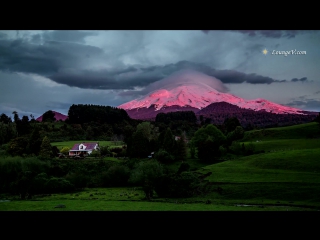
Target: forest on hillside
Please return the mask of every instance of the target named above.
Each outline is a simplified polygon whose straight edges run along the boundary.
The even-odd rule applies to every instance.
[[[208,164],[218,163],[231,156],[245,156],[260,153],[254,149],[253,145],[242,145],[237,141],[243,138],[246,131],[237,117],[226,117],[220,125],[210,123],[204,120],[196,121],[196,114],[191,111],[182,112],[162,113],[157,116],[156,121],[142,121],[130,119],[124,110],[115,108],[92,105],[72,105],[69,110],[69,120],[56,122],[51,110],[43,114],[43,122],[38,122],[32,117],[24,116],[20,117],[17,112],[13,112],[13,120],[5,114],[0,115],[0,191],[15,194],[20,194],[21,198],[38,193],[66,192],[85,187],[101,187],[137,185],[143,187],[147,198],[150,199],[154,190],[161,196],[171,197],[176,196],[190,196],[200,189],[199,180],[195,174],[191,171],[187,159],[196,159],[199,163]],[[94,152],[95,158],[87,161],[83,161],[58,159],[58,155],[64,150],[50,144],[54,142],[71,141],[69,140],[120,141],[124,143],[123,147],[102,147],[100,152]],[[112,152],[126,160],[119,163],[102,160]],[[180,166],[177,172],[170,171],[166,166],[178,162]],[[319,114],[314,120],[320,122]],[[152,160],[148,159],[152,152]]]

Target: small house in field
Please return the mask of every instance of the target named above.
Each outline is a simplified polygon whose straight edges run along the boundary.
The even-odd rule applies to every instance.
[[[99,150],[99,143],[97,142],[92,142],[88,143],[85,143],[75,144],[69,152],[69,156],[84,156],[89,155],[91,154],[93,150]]]
[[[181,139],[181,136],[175,136],[175,140],[177,141]],[[183,140],[187,143],[188,143],[188,140],[187,139]]]
[[[175,136],[175,140],[177,141],[182,137],[179,136]]]

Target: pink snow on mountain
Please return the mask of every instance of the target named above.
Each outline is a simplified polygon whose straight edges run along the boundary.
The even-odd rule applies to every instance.
[[[69,117],[67,116],[55,111],[51,111],[55,114],[56,121],[59,121],[60,120],[64,121]],[[37,121],[41,122],[42,120],[42,114],[40,117],[36,118],[36,122]]]
[[[212,103],[219,102],[226,102],[243,108],[255,110],[257,111],[262,110],[269,112],[280,114],[284,113],[297,114],[303,114],[301,109],[293,108],[268,101],[264,99],[247,100],[225,92],[227,89],[219,79],[194,71],[189,70],[187,71],[182,71],[150,85],[145,89],[153,89],[157,87],[159,88],[142,97],[123,104],[117,107],[125,110],[129,110],[143,108],[148,108],[154,104],[156,111],[164,107],[175,106],[199,108],[199,110],[207,106]]]

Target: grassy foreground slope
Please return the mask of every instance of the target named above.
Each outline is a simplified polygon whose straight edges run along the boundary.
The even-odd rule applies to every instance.
[[[171,199],[167,201],[163,199],[156,199],[152,201],[147,201],[143,199],[144,194],[141,189],[113,188],[102,188],[94,189],[90,188],[78,193],[66,194],[55,194],[48,196],[39,197],[33,200],[29,200],[21,201],[22,200],[12,201],[0,202],[0,211],[287,211],[308,211],[313,209],[296,206],[276,206],[272,205],[264,207],[259,206],[245,207],[238,206],[235,204],[225,204],[218,201],[214,201],[210,204],[206,204],[206,199],[202,200],[191,201],[191,199]],[[64,205],[64,208],[56,208],[60,205]]]
[[[245,135],[242,141],[246,141],[267,140],[290,139],[299,139],[318,138],[320,137],[319,126],[319,124],[315,122],[310,122],[312,123],[301,124],[290,126],[285,127],[271,128],[259,130],[253,130],[245,132]]]
[[[257,154],[226,161],[221,163],[206,166],[198,170],[199,173],[208,175],[205,179],[213,190],[220,188],[220,192],[212,193],[210,197],[229,202],[237,202],[257,204],[258,203],[268,203],[273,204],[277,203],[296,204],[306,206],[315,206],[320,207],[320,155],[319,126],[315,123],[310,123],[287,127],[251,131],[247,132],[243,142],[245,145],[251,143],[255,146],[256,150],[265,150],[265,153]],[[312,134],[313,138],[309,138]]]

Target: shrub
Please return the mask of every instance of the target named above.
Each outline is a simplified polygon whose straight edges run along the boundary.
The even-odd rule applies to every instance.
[[[55,164],[51,166],[49,170],[49,174],[52,176],[57,177],[61,177],[65,175],[66,174],[63,170],[62,167],[57,164]]]
[[[39,157],[42,159],[48,159],[52,157],[53,157],[52,146],[51,146],[49,138],[45,136],[42,141],[41,147],[40,148]]]
[[[101,156],[101,152],[97,150],[93,150],[90,155],[92,157],[93,157],[97,158]]]
[[[63,147],[60,151],[62,154],[67,155],[69,154],[70,148],[68,147]]]
[[[33,179],[32,189],[34,193],[42,193],[46,192],[45,189],[45,185],[46,183],[49,179],[48,175],[45,173],[43,172],[35,176],[34,181]]]
[[[164,163],[170,163],[174,161],[174,157],[165,150],[161,149],[155,154],[155,157],[159,162]]]
[[[0,163],[0,183],[7,185],[10,182],[15,181],[19,173],[20,172],[22,171],[21,160],[19,159],[8,159],[4,160],[1,160]]]
[[[251,142],[245,146],[245,155],[250,155],[254,154],[255,149],[255,145]]]
[[[198,179],[194,173],[190,172],[183,172],[179,175],[174,175],[176,174],[168,175],[164,175],[157,179],[156,183],[155,184],[155,190],[158,196],[161,197],[190,197],[194,195],[200,183],[199,179]]]
[[[7,147],[7,149],[8,153],[12,156],[22,156],[27,151],[28,139],[25,137],[18,137],[14,139],[9,143],[9,147]]]
[[[175,191],[173,192],[173,196],[176,197],[189,197],[193,195],[194,195],[196,189],[200,182],[196,175],[194,173],[190,172],[184,172],[175,178]]]
[[[60,178],[52,177],[45,183],[45,187],[46,191],[50,192],[51,193],[58,193],[63,192],[61,193],[69,192],[74,190],[74,185],[72,184],[67,180],[63,178]]]
[[[109,146],[101,146],[100,148],[100,152],[102,156],[110,155],[111,153],[109,149]]]
[[[146,161],[142,161],[135,165],[135,166],[131,174],[128,182],[132,184],[137,185],[142,187],[147,199],[150,200],[153,194],[154,188],[155,183],[157,179],[163,175],[163,169],[162,165],[158,162],[154,160],[150,160]]]
[[[130,176],[130,169],[126,166],[117,165],[115,166],[111,166],[103,175],[103,186],[107,187],[108,186],[117,187],[122,186],[126,186],[129,178]]]
[[[35,175],[36,175],[42,172],[48,172],[48,171],[50,167],[50,162],[44,161],[40,161],[38,158],[34,157],[35,158],[30,157],[29,158],[23,159],[21,162],[22,171],[30,171]]]
[[[177,173],[179,174],[183,172],[188,171],[190,169],[190,165],[187,163],[181,163],[181,164],[179,168]]]
[[[118,154],[122,152],[123,148],[121,147],[113,147],[115,148],[111,148],[110,151]]]
[[[231,146],[229,148],[230,151],[235,154],[242,154],[244,150],[244,147],[245,149],[243,142],[242,145],[238,142],[232,142]]]
[[[89,179],[88,175],[85,174],[78,171],[75,172],[66,174],[66,180],[67,180],[74,185],[75,188],[77,188],[81,189],[87,187],[88,181],[89,183]]]
[[[161,176],[160,176],[155,183],[154,189],[158,196],[159,197],[170,197],[172,196],[175,189],[174,188],[174,180],[173,175],[166,174]]]

